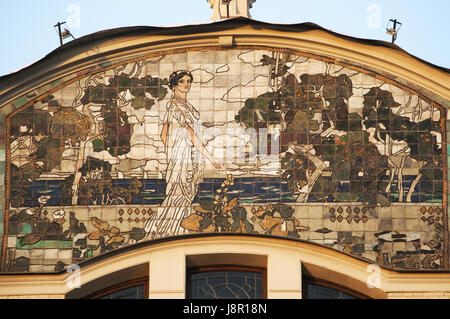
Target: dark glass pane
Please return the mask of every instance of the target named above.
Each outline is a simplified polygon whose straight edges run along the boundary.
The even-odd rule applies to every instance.
[[[140,286],[136,287],[137,289],[137,298],[135,299],[144,299],[144,286]]]
[[[206,272],[196,273],[191,275],[191,293],[190,298],[195,299],[258,299],[262,298],[262,277],[261,273],[253,272],[231,271],[212,271],[210,272]]]
[[[313,284],[308,284],[307,287],[307,299],[357,299],[357,298],[342,292],[338,290]]]
[[[142,285],[140,286],[132,287],[119,290],[101,297],[100,299],[144,299],[144,286]]]

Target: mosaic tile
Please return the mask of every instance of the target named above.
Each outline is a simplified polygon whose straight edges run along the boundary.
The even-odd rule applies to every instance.
[[[427,269],[441,267],[434,255],[442,256],[441,248],[419,249],[433,242],[441,242],[444,191],[442,139],[443,130],[440,126],[440,111],[409,91],[362,73],[291,53],[280,53],[263,50],[238,50],[230,49],[179,53],[113,66],[112,61],[102,61],[96,66],[59,79],[15,100],[15,106],[22,106],[29,100],[78,76],[85,76],[11,117],[6,148],[0,150],[0,178],[4,178],[5,168],[10,174],[9,238],[16,238],[7,267],[24,271],[59,271],[72,262],[76,263],[127,245],[168,235],[220,232],[255,233],[314,241],[355,256],[362,256],[383,265],[401,268]],[[170,193],[175,190],[170,175],[191,181],[183,184],[190,196],[183,205],[174,205]],[[178,145],[174,136],[182,136],[187,143]],[[189,126],[198,138],[193,144],[190,135]],[[185,154],[175,158],[173,152],[181,148]],[[197,160],[199,146],[207,151]],[[114,69],[97,73],[106,66]],[[12,112],[11,105],[3,108],[8,112]],[[5,159],[5,149],[12,155]]]
[[[15,108],[19,108],[26,104],[29,100],[27,97],[23,96],[22,96],[18,98],[13,101],[12,103]]]

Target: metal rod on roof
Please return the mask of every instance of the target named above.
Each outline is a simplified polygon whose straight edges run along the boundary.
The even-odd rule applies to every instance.
[[[67,23],[65,22],[59,22],[55,25],[54,26],[54,27],[58,27],[58,32],[60,40],[60,44],[61,46],[63,45],[63,41],[61,29],[61,25]]]
[[[391,35],[392,37],[392,43],[394,43],[397,38],[397,35],[400,28],[402,24],[396,19],[390,19],[388,23],[389,26],[389,22],[393,22],[393,28],[387,28],[387,33]],[[399,29],[397,29],[397,25],[399,25]]]
[[[222,3],[225,4],[226,4],[227,8],[227,18],[231,17],[229,15],[229,7],[231,0],[222,0]]]

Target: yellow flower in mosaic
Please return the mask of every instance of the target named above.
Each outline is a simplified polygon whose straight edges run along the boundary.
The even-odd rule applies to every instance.
[[[265,214],[267,210],[265,208],[261,207],[260,206],[257,210],[254,208],[251,209],[251,212],[259,218],[260,217]]]
[[[124,237],[120,235],[120,229],[114,226],[109,230],[109,234],[107,235],[111,238],[106,242],[107,246],[109,244],[119,244],[124,241],[125,238]]]
[[[92,240],[98,240],[101,236],[105,236],[109,235],[109,223],[104,221],[99,220],[97,217],[91,217],[90,219],[91,223],[96,229],[89,234],[88,238]]]
[[[125,236],[121,236],[121,232],[119,228],[115,226],[111,227],[108,222],[100,220],[96,217],[91,217],[90,219],[92,224],[96,229],[89,234],[88,238],[92,240],[98,240],[102,236],[108,236],[110,240],[106,241],[106,245],[113,244],[120,244],[125,240]]]
[[[223,210],[223,213],[226,213],[232,210],[237,206],[238,206],[238,202],[237,198],[233,198],[230,202],[227,203]]]
[[[212,211],[204,208],[200,206],[194,206],[194,210],[199,213],[209,214],[213,212]],[[217,203],[216,200],[215,203]]]

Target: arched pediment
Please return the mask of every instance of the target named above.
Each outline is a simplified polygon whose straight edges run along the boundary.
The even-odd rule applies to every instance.
[[[298,239],[320,244],[392,269],[439,270],[448,268],[447,163],[446,108],[450,99],[448,70],[428,64],[389,43],[342,36],[312,24],[276,25],[239,18],[211,24],[164,28],[137,27],[102,31],[67,44],[25,69],[1,78],[0,109],[5,121],[2,134],[5,162],[4,236],[2,250],[2,271],[54,272],[124,247],[168,236],[217,233],[246,233]],[[191,81],[184,95],[175,90],[180,80]]]

